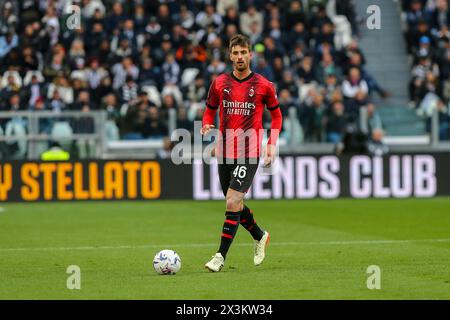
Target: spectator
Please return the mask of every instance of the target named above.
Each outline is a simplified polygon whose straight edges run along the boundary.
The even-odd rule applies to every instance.
[[[127,109],[126,114],[122,123],[121,129],[122,133],[122,139],[127,140],[140,140],[144,138],[143,133],[144,127],[144,123],[146,119],[148,111],[145,107],[146,106],[137,104],[131,106]]]
[[[268,79],[270,81],[274,81],[275,76],[274,73],[273,69],[267,62],[265,58],[261,57],[262,58],[259,58],[255,67],[254,68],[254,72],[258,73],[262,75]]]
[[[13,94],[18,94],[20,93],[21,85],[20,81],[11,74],[10,73],[7,77],[7,83],[5,87],[0,91],[0,99],[8,100]]]
[[[450,26],[450,16],[449,5],[448,1],[444,0],[436,0],[436,7],[434,11],[432,12],[430,21],[430,25],[432,29],[432,31],[436,32],[442,28],[440,27],[446,26]]]
[[[195,19],[193,14],[192,11],[190,11],[186,5],[181,5],[180,10],[180,11],[176,16],[175,14],[174,20],[178,23],[186,30],[188,30],[192,28],[195,22]]]
[[[282,48],[282,47],[276,45],[276,44],[275,40],[271,37],[265,37],[264,40],[264,48],[265,46],[264,55],[266,61],[272,62],[277,58],[282,58],[285,54]]]
[[[81,91],[80,91],[76,100],[73,105],[72,109],[76,111],[80,111],[84,109],[86,108],[84,107],[89,107],[90,109],[91,104],[92,104],[90,95],[88,91],[87,90],[83,90]]]
[[[271,65],[274,72],[274,82],[276,83],[280,83],[282,82],[283,72],[285,68],[282,58],[283,57],[277,57],[272,61],[272,65]]]
[[[215,7],[211,4],[206,4],[205,9],[205,10],[198,13],[195,20],[196,24],[201,28],[206,29],[206,27],[212,24],[215,24],[216,26],[220,26],[222,22],[222,18],[219,14],[215,12]]]
[[[286,30],[292,30],[294,26],[300,23],[304,26],[307,22],[307,19],[305,14],[302,8],[302,5],[300,1],[293,1],[289,3],[289,8],[286,13]]]
[[[149,18],[147,26],[145,28],[145,35],[147,43],[152,47],[154,47],[159,46],[162,41],[163,30],[156,17],[154,16],[153,16]]]
[[[113,30],[117,29],[122,22],[126,19],[126,17],[123,11],[123,7],[121,2],[117,1],[113,3],[112,7],[112,11],[110,15],[106,18],[106,30],[110,35],[113,31]]]
[[[308,96],[304,103],[301,105],[298,116],[299,116],[301,125],[303,128],[305,136],[305,140],[309,142],[322,142],[322,130],[324,122],[324,117],[326,109],[324,102],[323,96],[318,92],[314,88],[308,91]]]
[[[126,19],[123,25],[123,29],[120,36],[123,39],[127,39],[133,55],[137,51],[138,47],[137,40],[137,36],[135,31],[135,27],[134,20],[130,19]]]
[[[194,123],[188,119],[187,114],[187,110],[184,108],[179,108],[178,112],[177,113],[177,128],[182,129],[188,130],[191,134],[194,134]]]
[[[172,29],[172,25],[173,21],[170,15],[170,10],[168,6],[168,5],[163,3],[159,5],[157,13],[157,19],[160,24],[162,28],[163,32],[168,32]]]
[[[355,51],[350,54],[350,58],[348,64],[349,68],[355,67],[360,70],[362,79],[367,83],[369,91],[369,95],[375,91],[384,99],[390,96],[390,94],[387,90],[383,89],[373,76],[364,68],[363,59],[361,53],[357,51]]]
[[[315,77],[313,67],[313,60],[311,56],[305,56],[302,60],[298,69],[297,76],[298,74],[299,79],[302,84],[310,83],[316,80]]]
[[[427,76],[429,80],[436,79],[440,74],[439,70],[439,66],[426,56],[421,56],[418,64],[413,67],[412,72],[412,78],[409,87],[409,92],[411,101],[413,105],[416,105],[423,99],[427,92],[426,88],[427,86],[426,82]],[[434,84],[434,80],[430,83],[430,84]]]
[[[322,26],[327,23],[331,24],[333,23],[331,19],[327,16],[326,9],[324,5],[318,5],[316,10],[314,10],[311,17],[310,18],[309,23],[309,27],[311,31],[313,37],[317,36],[321,31],[322,30]]]
[[[282,113],[283,117],[288,117],[289,113],[289,109],[292,108],[298,109],[298,108],[294,99],[291,95],[289,90],[287,89],[281,89],[279,95],[280,109]]]
[[[134,64],[131,58],[129,57],[124,57],[121,62],[116,64],[112,67],[112,71],[114,76],[113,83],[113,87],[114,89],[118,89],[123,86],[126,80],[127,76],[131,76],[134,80],[138,79],[139,74],[139,70]]]
[[[290,30],[289,28],[288,30],[288,34],[286,38],[285,46],[290,49],[294,49],[292,48],[297,44],[308,44],[309,42],[310,37],[308,32],[305,27],[305,23],[303,22],[297,21]]]
[[[146,138],[160,138],[167,135],[168,133],[166,124],[162,121],[161,117],[157,108],[155,107],[151,107],[148,111],[148,115],[145,119],[145,121],[143,131],[143,136]]]
[[[347,124],[346,119],[344,112],[345,111],[344,106],[341,102],[336,102],[331,105],[331,110],[326,122],[326,141],[332,143],[337,144],[341,142],[343,138]]]
[[[164,82],[165,85],[169,84],[170,85],[177,85],[179,80],[180,72],[180,67],[178,63],[176,62],[174,54],[170,54],[166,56],[166,59],[162,67],[162,70]]]
[[[384,134],[383,130],[381,129],[376,129],[372,131],[371,138],[368,142],[367,145],[367,149],[369,153],[370,154],[376,156],[381,156],[386,154],[389,152],[389,148],[382,141]]]
[[[134,18],[133,20],[135,24],[135,30],[137,35],[143,34],[145,31],[145,27],[148,20],[148,15],[146,14],[144,6],[141,4],[137,4],[135,7]]]
[[[171,157],[171,153],[174,146],[174,143],[167,137],[166,136],[163,140],[163,148],[158,151],[158,153],[157,157],[160,159],[168,159]]]
[[[199,74],[195,79],[194,82],[187,87],[185,95],[188,101],[192,103],[198,102],[202,102],[202,103],[206,100],[207,90],[208,90],[205,84],[205,81],[203,76]]]
[[[369,136],[371,136],[374,131],[377,130],[382,130],[382,124],[381,119],[379,115],[376,110],[375,105],[372,103],[368,103],[366,107],[366,111],[365,115],[362,119],[360,126],[361,131]]]
[[[101,67],[97,58],[93,58],[89,63],[89,67],[86,72],[86,75],[88,79],[89,88],[93,90],[97,89],[99,86],[102,79],[108,75],[107,71]]]
[[[315,79],[317,79],[319,83],[325,83],[325,79],[326,75],[331,73],[335,74],[337,68],[334,62],[333,57],[331,54],[327,53],[322,55],[322,59],[321,60],[316,67],[315,72]]]
[[[418,22],[417,27],[413,28],[411,26],[407,33],[406,38],[407,36],[407,45],[408,53],[413,53],[413,49],[418,45],[421,37],[425,36],[431,39],[432,35],[428,25],[426,21],[422,19]]]
[[[125,84],[121,87],[120,94],[120,99],[121,103],[131,104],[137,99],[139,88],[138,86],[131,76],[127,76]]]
[[[107,114],[107,118],[110,120],[114,120],[118,125],[120,121],[120,113],[118,107],[118,100],[115,94],[111,93],[108,93],[110,94],[104,96],[102,100],[101,110],[106,110]]]
[[[54,90],[53,94],[48,104],[48,109],[56,113],[59,113],[65,110],[66,110],[66,106],[60,95],[58,90]]]
[[[0,34],[6,34],[11,31],[15,29],[17,26],[19,21],[17,16],[14,12],[14,10],[12,2],[7,1],[9,2],[5,2],[3,6],[0,6],[1,11],[0,12]]]
[[[239,13],[237,7],[238,6],[229,6],[226,10],[225,16],[224,16],[223,20],[223,24],[225,28],[226,29],[229,25],[233,25],[237,28],[240,24]]]
[[[340,87],[335,71],[332,67],[330,67],[325,69],[325,79],[322,87],[325,100],[327,103],[331,104],[335,102],[341,102],[343,98],[336,98],[337,96],[342,97],[341,87]]]
[[[153,60],[150,58],[145,58],[143,61],[140,69],[138,82],[141,87],[147,85],[149,85],[156,86],[160,91],[162,87],[162,80],[161,82],[162,73],[160,67],[154,65]]]
[[[171,94],[167,94],[163,96],[161,108],[159,113],[162,120],[167,125],[169,117],[170,110],[175,110],[175,111],[179,109],[179,107],[173,95]]]
[[[8,105],[6,108],[6,110],[11,111],[21,111],[25,110],[25,108],[22,102],[21,97],[19,94],[15,93],[11,95],[8,100]]]
[[[294,78],[294,76],[291,70],[287,69],[283,71],[282,76],[282,80],[280,84],[279,89],[280,91],[285,89],[289,91],[290,95],[291,96],[295,99],[299,98],[298,86]]]
[[[228,13],[230,9],[232,9],[236,12],[238,11],[239,3],[239,1],[237,0],[217,0],[217,4],[216,9],[218,14],[222,16],[225,16],[227,12]]]
[[[66,105],[71,105],[74,101],[74,91],[68,80],[64,75],[61,74],[60,73],[48,87],[47,96],[49,98],[53,97],[53,95],[54,91],[58,91],[59,94],[61,98]]]
[[[72,70],[78,69],[79,70],[83,70],[85,66],[85,61],[86,53],[84,47],[84,43],[81,39],[77,39],[72,42],[72,43],[68,56],[69,61],[68,61],[70,65]]]
[[[64,54],[62,53],[56,53],[58,54],[54,54],[52,58],[50,63],[45,65],[43,73],[45,77],[51,81],[57,76],[60,74],[65,75],[63,76],[68,76],[70,72],[70,69],[64,58]]]
[[[414,0],[410,1],[410,7],[408,11],[406,13],[406,19],[408,26],[409,30],[415,30],[419,23],[421,21],[426,17],[425,12],[423,9],[422,1],[418,0]]]
[[[60,26],[59,21],[55,7],[51,5],[49,5],[46,12],[45,16],[42,18],[42,22],[44,26],[44,28],[48,35],[50,39],[50,45],[54,45],[58,43],[58,40],[60,32]]]
[[[4,58],[10,51],[18,46],[18,43],[19,39],[17,35],[18,34],[12,33],[14,32],[10,32],[3,36],[0,36],[0,59]]]
[[[358,120],[360,107],[366,104],[368,100],[368,86],[365,80],[361,79],[361,74],[359,68],[353,67],[349,70],[347,78],[343,81],[342,86],[342,91],[344,98],[344,104],[346,108],[346,112],[349,117],[349,122],[355,122]]]
[[[39,119],[38,130],[39,133],[43,133],[50,134],[53,124],[54,120],[50,118],[43,117]],[[40,96],[36,101],[34,105],[30,107],[30,110],[33,111],[37,112],[44,111],[48,111],[47,107],[46,107],[44,99]]]
[[[45,93],[44,94],[44,89],[42,84],[40,82],[36,75],[32,75],[30,83],[26,87],[25,86],[23,91],[25,96],[28,101],[28,105],[31,107],[35,106],[37,100],[43,98]]]
[[[258,37],[262,34],[263,30],[263,17],[262,13],[257,11],[256,7],[254,5],[250,5],[245,12],[240,15],[240,28],[242,32],[246,35],[250,37]]]
[[[109,94],[113,93],[112,83],[111,76],[107,75],[101,79],[100,82],[99,86],[95,89],[90,91],[93,98],[93,99],[97,105],[101,105],[101,99]]]

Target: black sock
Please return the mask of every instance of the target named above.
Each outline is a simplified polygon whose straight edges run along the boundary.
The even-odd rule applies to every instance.
[[[225,258],[231,244],[235,236],[239,226],[240,218],[240,212],[235,212],[227,211],[225,214],[226,218],[223,227],[220,246],[219,251],[222,255]]]
[[[253,213],[248,207],[244,205],[244,207],[242,211],[241,212],[241,217],[240,222],[243,227],[248,231],[249,231],[252,236],[254,240],[260,241],[264,234],[264,233],[258,225],[257,225],[255,219],[254,221]]]

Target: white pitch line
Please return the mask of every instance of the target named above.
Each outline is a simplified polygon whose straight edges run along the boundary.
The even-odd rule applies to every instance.
[[[121,249],[136,249],[159,248],[176,248],[180,247],[187,248],[191,248],[214,247],[218,244],[206,243],[204,244],[168,244],[146,245],[136,245],[100,246],[89,246],[67,247],[51,247],[29,248],[0,248],[0,252],[38,251],[63,251],[86,250],[98,250]],[[330,241],[308,242],[271,242],[270,246],[290,246],[313,245],[346,245],[377,244],[397,244],[420,243],[445,243],[450,242],[450,239],[417,239],[415,240],[411,239],[409,240],[368,240]],[[253,243],[239,243],[234,246],[253,246]]]

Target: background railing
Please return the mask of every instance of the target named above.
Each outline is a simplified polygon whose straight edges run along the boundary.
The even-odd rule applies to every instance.
[[[0,112],[0,142],[1,146],[0,151],[1,159],[23,159],[36,160],[40,158],[41,153],[49,149],[53,142],[57,142],[61,147],[72,154],[75,158],[102,158],[106,148],[106,129],[107,124],[106,112],[100,111],[85,112],[69,111],[57,113],[49,111],[33,112],[19,111],[17,112]]]
[[[145,158],[167,157],[167,152],[161,152],[164,147],[164,139],[159,138],[142,140],[120,140],[119,130],[113,120],[108,120],[106,111],[94,111],[86,112],[70,111],[55,113],[50,111],[34,112],[21,111],[19,112],[0,112],[0,160],[24,159],[33,160],[38,160],[43,152],[49,149],[53,142],[57,142],[64,150],[71,152],[71,159],[83,159],[90,158],[105,159],[128,158],[140,159]],[[407,152],[450,151],[450,142],[439,142],[439,115],[437,111],[432,114],[430,122],[431,128],[430,134],[419,136],[410,136],[406,137],[390,136],[385,137],[384,141],[392,152]],[[296,110],[292,107],[284,121],[284,132],[280,138],[280,154],[295,153],[333,153],[336,145],[329,143],[307,143],[303,141],[303,132],[298,120]],[[175,110],[171,110],[168,121],[169,135],[176,129],[176,121],[177,115]],[[361,112],[360,121],[364,122],[365,113]],[[185,154],[190,158],[194,154]]]

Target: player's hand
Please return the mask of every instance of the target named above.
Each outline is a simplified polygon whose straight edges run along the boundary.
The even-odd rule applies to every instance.
[[[200,134],[202,135],[206,135],[209,131],[212,131],[210,130],[216,127],[213,125],[208,124],[204,125],[200,130]]]
[[[269,167],[274,161],[275,157],[276,149],[275,145],[269,144],[268,144],[265,149],[264,156],[264,162],[263,166],[265,167]]]

